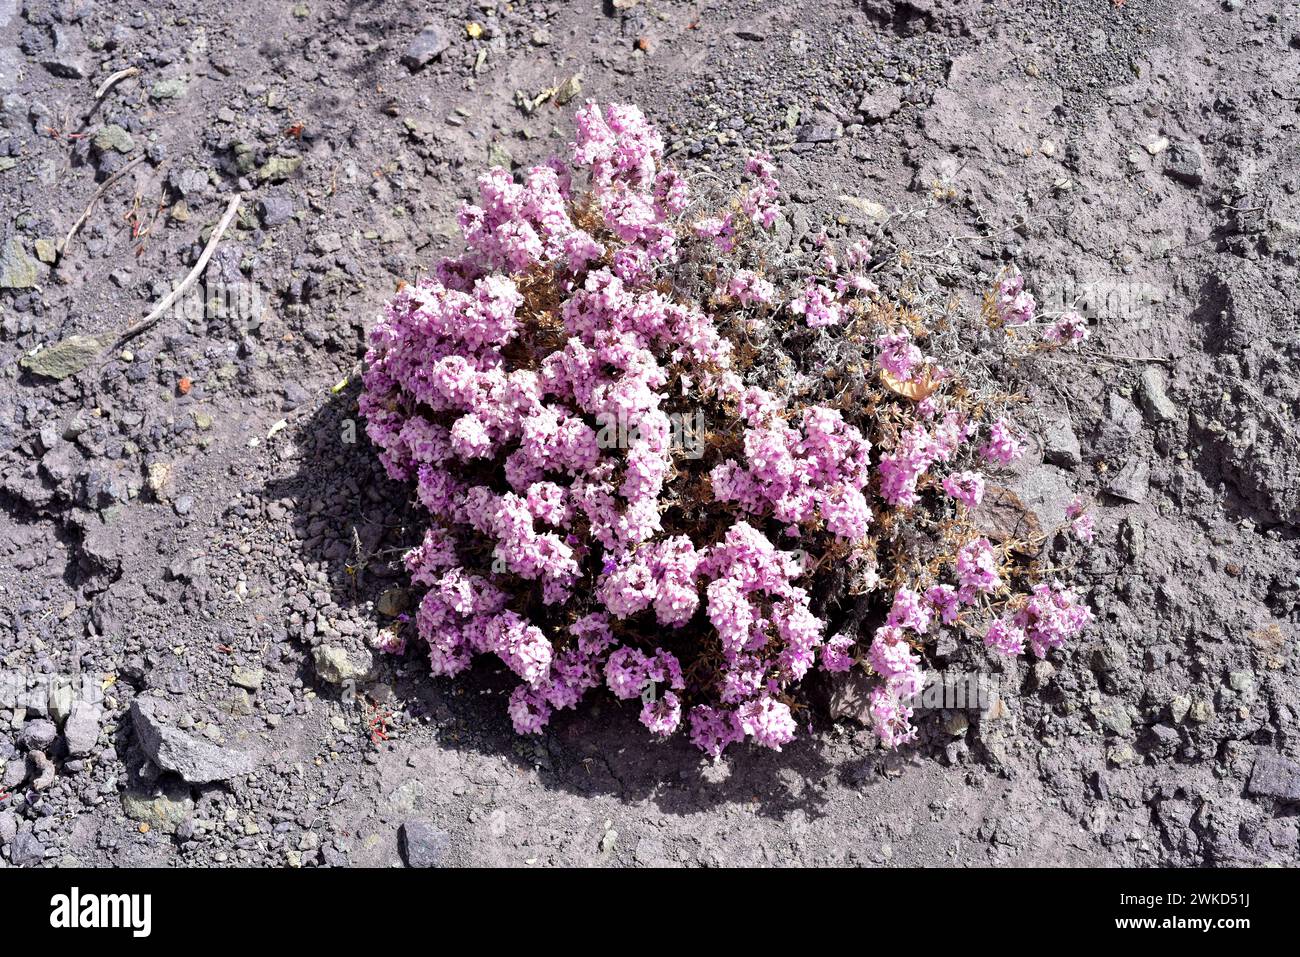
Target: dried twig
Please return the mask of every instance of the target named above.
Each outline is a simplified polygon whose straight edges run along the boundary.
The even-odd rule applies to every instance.
[[[110,188],[122,177],[138,163],[146,157],[142,154],[129,162],[105,180],[92,197],[82,214],[73,225],[58,249],[60,260],[66,253],[68,246],[79,229],[87,220],[95,205]]]
[[[101,100],[114,85],[122,80],[139,74],[140,70],[136,67],[129,67],[114,73],[105,79],[103,83],[98,87],[94,95],[96,101]]]
[[[1175,359],[1156,356],[1138,356],[1114,353],[1094,352],[1081,352],[1080,354],[1086,357],[1107,360],[1114,362],[1155,363],[1171,366]]]
[[[196,264],[181,282],[143,319],[129,327],[118,336],[114,346],[119,346],[124,342],[153,326],[197,280],[204,270],[222,236],[237,213],[242,197],[237,193],[230,201],[223,216],[214,229]]]

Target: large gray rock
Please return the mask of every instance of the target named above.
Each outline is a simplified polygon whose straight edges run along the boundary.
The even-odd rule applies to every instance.
[[[1065,522],[1067,508],[1075,496],[1069,474],[1058,468],[1043,466],[1033,468],[1013,482],[1011,486],[1028,509],[1032,511],[1043,532],[1050,535],[1053,530]]]
[[[424,27],[408,46],[400,61],[413,72],[422,68],[434,59],[440,57],[451,45],[450,34],[442,24],[434,23]]]
[[[1047,425],[1044,435],[1044,458],[1049,463],[1067,468],[1073,468],[1081,464],[1082,458],[1080,442],[1069,420],[1061,419]]]
[[[23,289],[34,287],[37,283],[39,275],[39,265],[28,256],[21,240],[15,237],[9,239],[0,250],[0,288]]]
[[[828,691],[827,710],[832,720],[850,719],[868,727],[872,724],[869,706],[869,693],[875,682],[859,668],[854,668],[849,671],[832,673],[828,680],[829,687]]]
[[[1205,162],[1203,156],[1197,147],[1183,143],[1174,143],[1166,154],[1164,173],[1174,179],[1191,186],[1198,186],[1203,182]]]
[[[295,206],[293,199],[290,195],[272,192],[266,195],[258,202],[258,211],[264,226],[277,226],[289,221],[294,216]]]
[[[897,91],[891,88],[887,88],[864,96],[858,104],[857,111],[870,123],[881,122],[891,117],[901,109],[902,101]]]
[[[990,484],[979,507],[972,512],[971,518],[979,532],[998,543],[1010,541],[1017,543],[1016,550],[1027,555],[1036,555],[1057,528],[1064,524],[1067,507],[1073,497],[1068,476],[1061,469],[1041,465],[1014,479],[1006,487]]]
[[[1127,454],[1133,450],[1135,437],[1140,433],[1144,423],[1143,417],[1135,405],[1126,398],[1116,393],[1110,393],[1105,400],[1104,416],[1093,441],[1091,451],[1104,456],[1113,456]]]
[[[74,335],[41,350],[34,355],[24,357],[20,363],[22,367],[36,375],[53,379],[62,379],[78,373],[97,358],[103,350],[103,344],[94,336]]]
[[[1140,382],[1140,394],[1144,408],[1158,422],[1172,422],[1178,418],[1178,408],[1167,395],[1164,371],[1155,366],[1149,366],[1142,374]]]
[[[55,26],[53,30],[53,49],[41,57],[41,64],[54,76],[63,78],[80,79],[87,75],[86,61],[77,35],[67,28]]]
[[[39,719],[26,722],[19,736],[19,743],[24,747],[30,750],[45,750],[53,743],[57,736],[57,729],[54,723],[46,719]]]
[[[146,754],[162,769],[174,772],[190,783],[205,783],[228,780],[248,774],[257,767],[259,754],[229,746],[223,746],[190,734],[175,726],[178,710],[174,704],[162,698],[142,697],[135,700],[131,712],[138,739]]]
[[[1010,541],[1023,543],[1019,549],[1036,555],[1045,535],[1045,529],[1037,516],[1013,489],[990,484],[986,489],[982,502],[971,514],[971,519],[980,534],[998,543]]]
[[[1300,764],[1282,756],[1269,751],[1260,751],[1257,757],[1247,787],[1250,794],[1292,802],[1300,802]]]
[[[323,680],[332,684],[342,684],[348,681],[362,680],[369,675],[374,660],[359,665],[354,661],[346,650],[338,646],[327,644],[322,644],[315,647],[312,653],[318,676]]]
[[[30,831],[25,831],[17,834],[10,846],[10,859],[14,866],[18,867],[35,865],[41,863],[44,859],[46,849],[39,839]]]
[[[399,839],[402,855],[408,867],[417,868],[429,868],[441,865],[450,846],[450,837],[448,833],[427,822],[412,820],[403,823],[400,828]]]
[[[811,144],[832,142],[840,138],[842,134],[841,127],[836,123],[827,121],[807,123],[801,126],[796,130],[796,138],[799,143]]]
[[[0,776],[0,789],[11,791],[16,789],[28,779],[27,761],[21,757],[15,757],[8,760]]]
[[[1104,483],[1105,490],[1111,495],[1129,502],[1138,503],[1144,502],[1149,494],[1150,474],[1150,467],[1145,458],[1134,456],[1117,472],[1113,473]]]
[[[64,733],[69,755],[73,757],[82,757],[91,753],[97,744],[101,722],[101,712],[98,706],[77,701],[73,705],[64,727]]]
[[[183,785],[174,784],[156,792],[141,790],[129,790],[122,795],[123,812],[130,819],[148,824],[150,828],[168,834],[175,834],[195,810],[189,788]]]

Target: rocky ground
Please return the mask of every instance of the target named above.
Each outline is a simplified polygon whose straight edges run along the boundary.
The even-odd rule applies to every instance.
[[[1296,3],[1259,0],[864,0],[348,2],[120,3],[0,2],[0,865],[909,864],[1295,865],[1300,849],[1300,694],[1297,689],[1300,558],[1300,323],[1296,303],[1300,170],[1296,163],[1300,54]],[[926,266],[936,289],[971,300],[1005,263],[1019,264],[1041,301],[1082,304],[1094,336],[1035,389],[1026,422],[1042,439],[1017,491],[1047,521],[1078,491],[1098,500],[1098,538],[1078,573],[1098,620],[1087,641],[1044,663],[1016,662],[991,675],[999,696],[989,708],[933,714],[918,748],[887,756],[841,704],[781,754],[741,750],[713,767],[681,740],[653,746],[613,700],[558,718],[539,739],[517,739],[503,710],[507,678],[485,663],[459,683],[428,680],[418,660],[377,657],[366,640],[404,607],[397,558],[419,518],[380,473],[356,421],[356,376],[366,330],[383,300],[455,241],[454,213],[486,163],[532,163],[563,146],[575,99],[637,102],[665,132],[676,162],[700,177],[732,178],[749,150],[773,149],[792,199],[784,241],[799,244],[818,231],[871,233]],[[127,342],[118,337],[188,272],[232,196],[243,202],[206,272],[206,291]],[[957,670],[992,667],[981,653],[949,647],[933,663]],[[100,186],[117,175],[69,243],[63,241]]]

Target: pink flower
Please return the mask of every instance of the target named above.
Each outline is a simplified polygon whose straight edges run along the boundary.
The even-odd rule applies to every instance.
[[[753,181],[741,200],[742,210],[754,225],[767,229],[772,229],[780,213],[780,208],[777,198],[779,188],[771,158],[766,154],[757,154],[749,159],[746,165],[746,172]]]
[[[849,541],[856,541],[867,535],[873,515],[862,492],[849,486],[840,485],[821,495],[820,511],[828,530],[839,537]]]
[[[654,734],[661,736],[667,736],[675,732],[681,723],[682,713],[680,700],[676,694],[670,691],[657,699],[650,699],[645,702],[640,714],[641,723]]]
[[[413,583],[429,586],[434,584],[442,571],[458,565],[456,558],[454,539],[445,529],[439,526],[431,526],[426,532],[421,545],[407,552],[403,560]]]
[[[767,394],[758,390],[741,397],[741,413],[752,424],[744,432],[744,461],[728,460],[715,467],[711,475],[714,496],[720,501],[738,503],[744,511],[758,515],[770,514],[783,523],[795,526],[811,522],[819,515],[833,533],[854,542],[864,536],[873,517],[862,491],[868,478],[870,444],[855,427],[849,426],[838,411],[817,407],[807,408],[797,429],[773,413],[777,410]]]
[[[1063,315],[1044,330],[1043,339],[1058,346],[1081,343],[1089,337],[1089,331],[1085,319],[1077,313],[1070,312]]]
[[[1093,542],[1095,531],[1094,518],[1092,514],[1086,511],[1086,504],[1081,496],[1077,496],[1066,508],[1066,516],[1070,521],[1070,529],[1073,535],[1081,541],[1088,543]]]
[[[887,620],[888,625],[895,628],[909,628],[920,634],[927,633],[931,622],[931,611],[917,592],[907,587],[900,587],[895,594]]]
[[[735,226],[731,214],[721,217],[709,217],[699,220],[691,227],[698,237],[712,241],[722,252],[729,252],[734,248],[736,236]]]
[[[901,380],[908,380],[911,376],[913,369],[924,361],[923,353],[912,341],[910,333],[904,329],[881,336],[875,341],[879,352],[877,361],[881,369]]]
[[[914,709],[903,704],[895,690],[883,685],[872,689],[869,695],[869,710],[875,730],[885,748],[895,749],[916,739],[917,731],[910,723]]]
[[[1069,640],[1082,632],[1093,619],[1092,613],[1085,605],[1081,604],[1070,590],[1054,582],[1035,585],[1030,600],[1016,618],[1016,624],[1023,628],[1035,655],[1039,658],[1044,658],[1049,650],[1061,647]]]
[[[776,317],[779,291],[758,269],[764,249],[741,245],[778,222],[779,186],[770,157],[751,157],[740,194],[721,206],[692,208],[686,179],[664,164],[664,140],[636,107],[587,104],[577,111],[571,152],[516,175],[498,167],[478,177],[477,194],[458,216],[465,247],[393,297],[370,334],[360,406],[379,461],[428,513],[423,540],[403,557],[413,587],[423,591],[413,622],[434,676],[457,676],[479,655],[494,655],[519,678],[506,709],[519,734],[538,734],[556,709],[573,708],[600,685],[637,706],[650,735],[676,734],[689,699],[689,739],[711,756],[750,736],[759,746],[782,748],[796,733],[788,697],[810,669],[851,670],[858,651],[881,681],[870,699],[874,726],[886,747],[914,740],[911,702],[924,683],[921,649],[935,622],[960,626],[963,605],[991,605],[1007,591],[998,552],[983,538],[965,544],[953,560],[936,549],[935,523],[947,510],[925,477],[939,464],[944,493],[972,509],[980,503],[984,479],[962,467],[977,424],[955,407],[961,387],[939,389],[918,404],[889,402],[886,447],[873,459],[868,433],[882,424],[841,394],[818,405],[815,355],[785,383],[775,368],[748,370],[749,351],[766,328],[748,310]],[[897,541],[930,566],[894,595],[886,622],[860,650],[851,633],[825,638],[827,622],[813,611],[815,595],[833,609],[843,595],[826,592],[827,566],[842,562],[854,588],[879,584],[878,558]],[[875,288],[866,243],[837,248],[823,232],[789,306],[811,328],[847,324]],[[1054,582],[1010,600],[1008,618],[991,629],[994,644],[1046,654],[1080,632],[1092,615],[1070,592]],[[942,384],[953,375],[919,349],[902,327],[876,341],[880,368],[905,381],[919,372]],[[707,474],[679,449],[676,415],[703,410],[710,416]],[[1005,323],[1028,322],[1036,307],[1017,272],[1000,279],[996,306]],[[1001,419],[979,451],[990,461],[1008,465],[1025,447]],[[1077,341],[1083,321],[1064,317],[1045,333],[1050,341]],[[370,639],[382,650],[400,654],[407,632],[389,629]],[[1070,516],[1075,534],[1091,537],[1092,521],[1081,509]],[[698,287],[703,276],[720,278],[713,297]],[[935,584],[933,574],[953,575],[956,584]]]
[[[803,291],[790,301],[789,308],[794,314],[803,316],[808,327],[816,328],[840,324],[842,318],[842,310],[833,290],[818,284],[813,280],[809,280]]]
[[[743,739],[746,733],[741,725],[740,720],[734,711],[698,705],[690,711],[690,742],[714,759],[718,758],[726,747]]]
[[[1014,656],[1023,653],[1026,640],[1037,658],[1044,658],[1051,649],[1060,648],[1069,640],[1082,632],[1092,620],[1092,612],[1080,603],[1071,591],[1054,582],[1034,585],[1029,602],[1011,619],[999,618],[990,625],[985,638],[986,645],[1006,655]]]
[[[538,734],[548,722],[551,712],[551,707],[539,692],[524,685],[520,685],[511,693],[508,712],[517,734]]]
[[[926,593],[927,600],[938,614],[942,623],[951,624],[958,620],[961,602],[956,591],[951,585],[943,584],[938,584],[929,588]]]
[[[601,185],[619,182],[635,187],[649,187],[655,179],[656,165],[663,155],[663,141],[659,134],[647,121],[639,108],[627,105],[611,105],[603,112],[595,103],[588,103],[575,114],[576,137],[573,145],[575,165],[589,167],[593,181]]]
[[[987,646],[1004,655],[1011,656],[1017,656],[1023,652],[1026,637],[1023,630],[1005,619],[999,618],[992,622],[986,632],[984,641]]]
[[[779,751],[783,745],[792,741],[796,730],[795,721],[788,705],[768,697],[762,697],[742,705],[737,712],[742,730],[754,739],[757,744]]]
[[[943,457],[945,450],[920,425],[916,425],[903,435],[895,449],[882,457],[879,466],[881,481],[881,495],[889,504],[911,509],[916,503],[917,482],[933,463]]]
[[[855,642],[850,635],[840,634],[829,639],[822,647],[822,665],[825,670],[832,672],[844,672],[850,670],[854,660],[850,652]]]
[[[646,656],[636,649],[625,646],[610,654],[605,666],[606,683],[615,696],[624,700],[630,700],[641,695],[648,681]]]
[[[877,630],[871,646],[869,657],[872,667],[882,678],[882,684],[872,689],[869,699],[869,707],[874,727],[884,746],[893,748],[914,739],[915,731],[910,724],[912,709],[904,703],[920,692],[924,686],[924,677],[920,667],[920,660],[911,650],[899,626],[888,624]]]
[[[886,625],[877,630],[870,648],[869,659],[873,669],[884,679],[886,684],[898,691],[901,696],[908,697],[919,692],[923,686],[923,676],[920,666],[920,658],[914,654],[899,627]]]
[[[372,646],[385,653],[399,656],[404,654],[407,646],[406,639],[397,627],[381,629],[374,633],[370,642]]]
[[[973,540],[961,548],[958,553],[956,567],[959,584],[958,597],[964,604],[969,604],[975,600],[976,596],[991,594],[1002,586],[996,555],[987,539],[981,537]]]
[[[1016,438],[1005,418],[998,418],[991,428],[988,442],[980,448],[980,453],[986,460],[1007,466],[1022,455],[1026,448],[1026,444]]]
[[[726,294],[737,300],[743,305],[770,305],[775,301],[776,291],[772,283],[751,270],[740,269],[734,273],[725,287]]]
[[[972,509],[977,508],[981,502],[985,491],[985,482],[977,472],[963,471],[946,476],[942,483],[945,492],[952,498]]]
[[[655,181],[654,194],[656,201],[668,212],[673,215],[680,215],[687,207],[689,200],[689,188],[687,182],[676,170],[666,169],[659,173]]]
[[[1022,325],[1034,319],[1036,308],[1036,299],[1024,289],[1024,279],[1018,270],[1012,269],[999,283],[995,292],[995,303],[999,318],[1008,325]]]

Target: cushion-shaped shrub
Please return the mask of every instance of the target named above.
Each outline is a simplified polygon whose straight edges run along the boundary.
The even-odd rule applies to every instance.
[[[556,709],[572,708],[597,687],[630,702],[651,734],[668,736],[687,724],[690,740],[711,756],[746,738],[778,750],[797,734],[796,685],[812,670],[865,669],[877,678],[869,708],[882,742],[893,747],[915,737],[909,700],[921,687],[924,642],[938,627],[973,631],[998,652],[1045,654],[1085,626],[1090,614],[1067,589],[1017,565],[1009,545],[979,536],[969,518],[986,490],[981,468],[1005,466],[1021,454],[1024,442],[997,402],[979,401],[961,378],[923,348],[929,333],[919,317],[886,301],[872,281],[867,243],[836,252],[828,243],[805,268],[771,270],[764,261],[781,218],[775,167],[765,155],[749,160],[740,192],[719,208],[694,199],[685,177],[663,163],[663,141],[635,106],[580,108],[570,158],[533,168],[519,181],[499,167],[479,178],[480,200],[459,215],[467,249],[398,293],[373,332],[362,404],[368,431],[390,476],[412,483],[430,521],[422,543],[405,556],[412,582],[425,590],[414,621],[435,675],[456,676],[478,655],[493,654],[520,679],[507,708],[519,733],[538,733]],[[856,388],[818,401],[758,384],[773,378],[753,337],[779,327],[807,337],[836,336],[861,358]],[[814,605],[846,581],[879,607],[884,621],[870,635],[829,631]],[[1036,304],[1017,273],[1004,276],[985,302],[984,321],[995,328],[1033,326]],[[1045,329],[1044,348],[1075,342],[1087,329],[1078,317],[1062,317]]]

